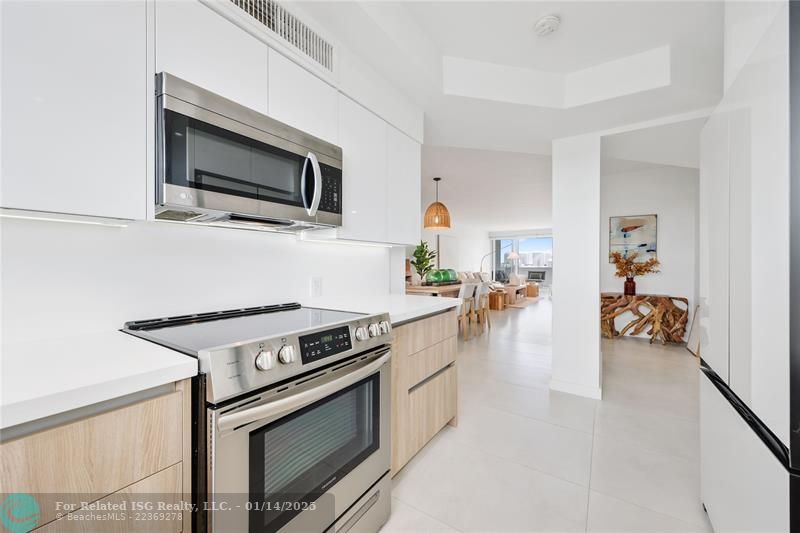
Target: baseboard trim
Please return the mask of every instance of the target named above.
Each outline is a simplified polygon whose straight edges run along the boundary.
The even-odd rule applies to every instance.
[[[593,387],[552,379],[550,380],[550,389],[557,391],[599,400],[602,399],[602,387]]]

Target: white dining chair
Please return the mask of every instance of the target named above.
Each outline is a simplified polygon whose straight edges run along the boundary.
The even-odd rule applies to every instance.
[[[469,283],[462,283],[458,295],[461,300],[461,304],[456,308],[459,326],[463,331],[464,339],[468,341],[471,321],[475,316],[475,295],[477,284]]]
[[[475,301],[476,309],[475,313],[482,332],[485,325],[489,330],[491,326],[489,308],[489,300],[490,284],[487,282],[483,282],[478,286],[475,297]]]

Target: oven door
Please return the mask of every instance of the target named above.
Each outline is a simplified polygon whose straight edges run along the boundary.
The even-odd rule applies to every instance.
[[[389,350],[385,348],[344,364],[301,384],[256,400],[246,398],[231,409],[210,410],[209,421],[214,432],[209,457],[209,483],[210,519],[211,531],[248,531],[252,533],[279,531],[324,531],[359,501],[382,502],[379,506],[371,505],[366,521],[383,523],[388,516],[390,503],[387,484],[377,484],[388,472],[390,465],[389,405],[390,381]],[[222,502],[237,502],[241,509],[223,509]]]

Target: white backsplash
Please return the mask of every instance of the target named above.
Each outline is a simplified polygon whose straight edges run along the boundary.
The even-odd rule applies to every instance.
[[[130,320],[302,300],[309,298],[311,278],[321,278],[326,300],[341,298],[344,302],[355,294],[389,295],[390,250],[383,248],[300,242],[292,235],[153,222],[136,222],[123,228],[54,222],[2,219],[0,225],[2,264],[2,313],[0,321],[3,344],[49,339],[117,329]]]

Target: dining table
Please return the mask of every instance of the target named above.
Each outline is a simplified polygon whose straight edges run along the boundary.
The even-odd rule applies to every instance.
[[[406,286],[406,294],[411,295],[423,295],[449,297],[458,297],[461,285],[462,284],[450,284],[452,285],[429,286]]]

